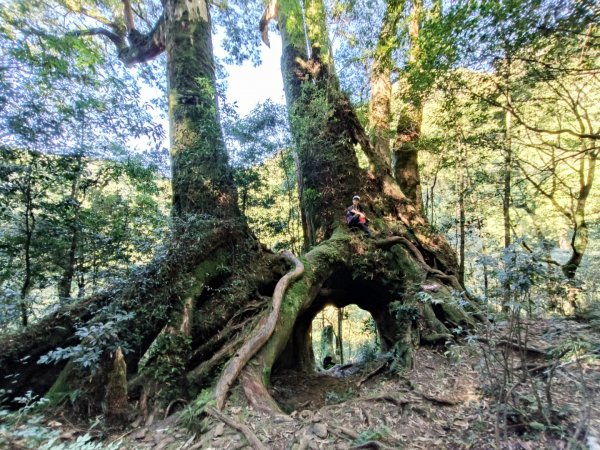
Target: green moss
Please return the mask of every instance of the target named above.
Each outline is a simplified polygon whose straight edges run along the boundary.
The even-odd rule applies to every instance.
[[[260,351],[257,356],[263,375],[268,376],[264,371],[270,369],[287,344],[291,336],[296,319],[300,312],[317,293],[316,289],[320,286],[331,273],[332,267],[349,259],[350,241],[350,233],[344,228],[340,227],[333,231],[331,238],[315,247],[301,259],[304,265],[304,271],[303,276],[289,287],[283,300],[279,318],[274,335]]]
[[[74,389],[72,383],[76,369],[74,363],[69,362],[63,369],[58,377],[52,386],[48,391],[44,397],[49,400],[49,406],[57,406],[61,403],[68,397],[74,397],[77,393]]]
[[[148,353],[148,357],[145,364],[140,368],[140,372],[155,380],[160,387],[160,400],[166,403],[174,398],[184,396],[187,389],[185,381],[186,366],[191,350],[191,338],[177,333],[169,333],[167,332],[160,335],[153,344]]]
[[[391,252],[394,254],[396,263],[397,263],[400,270],[404,273],[406,278],[414,282],[421,282],[424,278],[425,272],[418,264],[415,260],[403,246],[399,245],[392,246]]]
[[[182,297],[191,297],[195,298],[199,297],[202,292],[206,282],[215,276],[219,275],[228,269],[228,262],[229,252],[221,248],[213,257],[200,263],[193,271],[190,280],[190,286]]]

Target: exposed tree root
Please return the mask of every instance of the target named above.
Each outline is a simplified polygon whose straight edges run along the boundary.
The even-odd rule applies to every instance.
[[[394,404],[396,406],[400,407],[414,402],[414,400],[403,398],[398,398],[390,394],[385,394],[378,396],[372,397],[360,398],[355,401],[364,402],[386,402]]]
[[[525,346],[517,342],[506,340],[500,340],[496,341],[488,339],[483,337],[479,337],[478,340],[483,343],[498,346],[502,346],[514,350],[518,352],[524,352],[533,357],[548,357],[548,354],[546,350]]]
[[[464,403],[464,401],[459,399],[455,400],[448,399],[437,397],[421,392],[417,392],[422,398],[436,404],[444,406],[454,406],[459,404]]]
[[[223,413],[211,407],[207,407],[206,411],[208,414],[225,423],[236,430],[242,433],[246,438],[254,450],[269,450],[258,438],[252,431],[251,429],[229,417]]]
[[[77,343],[73,335],[78,325],[91,319],[96,312],[110,302],[110,298],[106,295],[98,295],[61,309],[22,331],[0,339],[0,389],[11,391],[13,396],[23,395],[28,389],[39,395],[43,394],[51,387],[66,365],[66,361],[52,366],[36,364],[39,358],[59,346],[66,346]]]
[[[261,372],[255,367],[248,365],[243,370],[241,376],[241,383],[246,397],[254,409],[275,416],[286,416],[268,391]]]
[[[244,334],[240,333],[236,338],[230,340],[227,344],[222,347],[209,359],[203,362],[195,368],[188,372],[187,379],[191,384],[199,384],[207,377],[209,377],[212,370],[227,358],[229,358],[233,356],[240,345],[244,342],[245,338]]]
[[[376,375],[382,372],[389,363],[388,359],[378,365],[376,368],[364,376],[356,383],[357,387],[359,387],[367,381]]]
[[[446,274],[439,270],[431,267],[425,260],[420,250],[408,239],[402,236],[394,236],[389,238],[375,242],[376,246],[383,248],[391,246],[397,243],[401,243],[410,250],[419,263],[426,272],[433,275],[440,280],[448,282],[453,288],[459,291],[464,291],[464,289],[455,276]]]
[[[269,339],[273,333],[279,317],[280,308],[286,291],[288,287],[292,282],[300,277],[304,271],[304,266],[300,260],[294,256],[291,252],[286,251],[282,254],[295,265],[295,269],[282,277],[277,284],[273,296],[273,308],[265,323],[253,337],[243,345],[236,355],[229,363],[225,369],[215,389],[216,405],[220,411],[224,406],[228,390],[239,375],[241,371],[247,363]]]

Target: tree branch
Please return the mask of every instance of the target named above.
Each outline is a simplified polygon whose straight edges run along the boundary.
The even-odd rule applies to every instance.
[[[567,128],[547,129],[541,128],[527,124],[525,121],[515,109],[515,108],[505,105],[481,94],[479,94],[470,89],[468,89],[471,94],[489,104],[511,113],[518,123],[528,130],[538,133],[554,135],[560,135],[567,134],[580,139],[587,139],[596,140],[600,139],[600,129],[597,133],[592,130],[588,133],[581,133]]]
[[[124,12],[126,28],[128,33],[131,33],[135,28],[133,14],[130,0],[122,0],[124,8]]]
[[[270,0],[260,20],[259,25],[259,29],[261,33],[261,37],[263,42],[270,48],[270,43],[268,33],[268,26],[270,21],[278,19],[279,13],[279,4],[278,0]]]
[[[92,28],[90,29],[85,29],[72,31],[67,33],[68,36],[74,36],[78,37],[83,36],[92,36],[94,35],[107,37],[117,48],[119,51],[123,49],[128,48],[124,38],[113,32],[107,29],[103,28]]]
[[[138,63],[143,63],[153,59],[163,52],[166,46],[165,39],[165,26],[164,13],[157,21],[151,30],[146,34],[136,31],[131,7],[130,0],[123,0],[127,31],[127,36],[102,28],[95,28],[80,30],[76,30],[68,33],[68,35],[79,36],[87,36],[94,35],[107,37],[116,46],[118,57],[128,68]]]

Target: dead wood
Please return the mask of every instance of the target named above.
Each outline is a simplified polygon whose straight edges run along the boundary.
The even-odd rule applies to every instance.
[[[482,337],[477,338],[480,342],[492,345],[505,347],[516,351],[523,352],[527,352],[528,356],[547,357],[549,356],[546,350],[536,348],[522,345],[517,342],[511,341],[505,339],[497,340],[489,339]]]

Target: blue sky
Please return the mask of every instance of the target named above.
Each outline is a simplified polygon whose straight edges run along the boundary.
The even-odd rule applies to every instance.
[[[273,36],[270,48],[263,44],[261,46],[261,64],[255,68],[249,60],[241,65],[224,65],[228,74],[226,95],[228,104],[236,104],[240,118],[246,115],[259,103],[264,102],[270,98],[274,103],[285,103],[283,84],[280,66],[281,50],[281,41],[278,36]],[[155,110],[150,112],[156,122],[161,123],[167,134],[162,146],[168,149],[169,145],[168,131],[169,132],[168,118]],[[142,85],[142,99],[146,101],[162,94],[160,90],[148,85]],[[144,152],[152,145],[146,137],[131,140],[131,146],[137,151]],[[222,60],[226,55],[220,44],[221,39],[218,33],[214,38],[214,48],[215,56]]]
[[[229,103],[236,103],[240,116],[244,116],[254,108],[257,104],[265,101],[269,98],[276,103],[285,103],[280,65],[281,49],[281,41],[277,36],[273,36],[270,48],[263,44],[261,48],[262,65],[253,68],[251,61],[246,61],[242,66],[225,66],[229,75],[227,79],[228,84],[226,96]],[[221,58],[225,56],[224,51],[218,46],[218,36],[215,43],[215,55]]]

